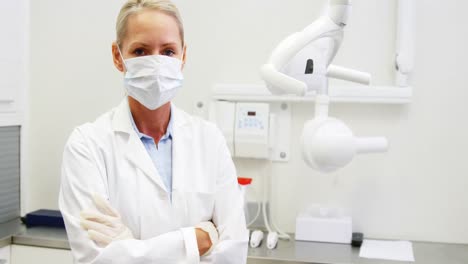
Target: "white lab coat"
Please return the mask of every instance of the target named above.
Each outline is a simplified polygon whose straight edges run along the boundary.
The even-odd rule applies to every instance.
[[[61,187],[59,199],[59,206],[64,218],[71,248],[76,263],[191,263],[246,263],[248,238],[241,195],[238,186],[235,168],[221,132],[212,124],[189,115],[175,107],[172,108],[173,122],[173,185],[172,202],[158,173],[151,159],[132,126],[129,114],[128,102],[126,98],[118,107],[103,115],[93,123],[84,124],[74,130],[65,147],[63,158]],[[99,248],[88,236],[86,231],[81,228],[79,218],[82,210],[95,208],[91,198],[92,193],[97,193],[109,199],[110,203],[122,216],[123,222],[129,227],[136,239],[114,242],[104,248]],[[219,232],[220,241],[209,256],[200,258],[195,234],[194,225],[209,220],[213,221]]]

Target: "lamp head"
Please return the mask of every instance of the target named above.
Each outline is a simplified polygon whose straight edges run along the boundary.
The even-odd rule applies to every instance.
[[[351,129],[346,124],[339,120],[334,118],[320,115],[314,119],[307,122],[304,126],[301,139],[303,158],[306,163],[312,168],[325,173],[333,172],[348,165],[353,159],[358,154],[387,152],[388,146],[387,138],[379,137],[355,137]]]
[[[328,117],[320,118],[321,117],[308,121],[304,126],[301,139],[303,159],[310,167],[322,172],[333,172],[345,166],[352,161],[356,153],[356,146],[354,143],[354,137],[352,131],[344,123],[337,119]]]

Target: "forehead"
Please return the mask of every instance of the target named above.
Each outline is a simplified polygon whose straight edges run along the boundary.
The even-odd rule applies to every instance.
[[[126,35],[124,41],[127,46],[135,42],[143,42],[152,45],[163,45],[167,43],[181,43],[180,32],[177,22],[175,18],[163,12],[155,10],[145,10],[143,11],[132,15],[128,18]]]

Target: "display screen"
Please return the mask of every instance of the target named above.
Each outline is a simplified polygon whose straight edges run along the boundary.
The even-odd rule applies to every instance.
[[[252,111],[249,111],[248,114],[248,116],[256,116],[256,112]]]

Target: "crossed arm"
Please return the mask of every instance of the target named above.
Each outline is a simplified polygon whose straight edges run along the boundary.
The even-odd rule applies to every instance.
[[[217,228],[219,235],[219,242],[209,255],[199,258],[210,246],[210,239],[207,233],[194,227],[186,227],[145,240],[129,239],[115,241],[102,248],[90,238],[88,232],[82,227],[80,214],[83,210],[91,208],[96,209],[92,197],[92,193],[107,194],[106,180],[99,171],[96,158],[92,156],[90,149],[86,141],[79,131],[75,130],[65,148],[62,169],[62,178],[59,202],[59,206],[64,218],[75,262],[80,264],[127,263],[146,263],[150,262],[163,263],[246,263],[247,253],[247,241],[248,237],[235,175],[235,169],[231,159],[221,156],[221,160],[228,160],[220,168],[221,172],[215,196],[215,207],[212,220]],[[229,155],[225,146],[221,146],[220,155]],[[239,202],[233,204],[233,200]]]

